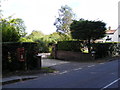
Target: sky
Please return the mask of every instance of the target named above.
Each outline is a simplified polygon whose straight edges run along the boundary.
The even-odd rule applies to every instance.
[[[58,17],[58,9],[60,9],[62,5],[67,5],[72,8],[73,11],[78,19],[82,18],[86,20],[100,20],[106,23],[107,25],[106,24],[107,29],[110,25],[112,29],[117,29],[118,25],[118,4],[119,0],[1,0],[1,6],[3,17],[7,17],[13,15],[14,18],[19,18],[23,19],[24,22],[27,28],[26,27],[26,31],[29,35],[33,30],[38,30],[43,32],[45,34],[50,34],[56,31],[56,27],[53,25],[55,21],[56,17]]]

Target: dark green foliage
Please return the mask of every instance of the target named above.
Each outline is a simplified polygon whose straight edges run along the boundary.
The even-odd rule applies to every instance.
[[[101,43],[96,43],[92,45],[94,48],[95,53],[96,51],[95,56],[96,58],[100,58],[104,57],[109,56],[108,54],[109,48],[111,44]]]
[[[17,42],[20,38],[21,37],[25,36],[26,35],[25,30],[26,26],[25,28],[24,21],[23,20],[19,18],[14,19],[13,20],[11,16],[7,18],[1,18],[0,21],[1,28],[0,33],[2,30],[2,41],[5,42]]]
[[[97,39],[101,38],[105,36],[105,30],[106,30],[105,26],[106,24],[104,22],[100,21],[90,21],[82,19],[78,20],[80,21],[74,20],[70,27],[71,34],[73,39],[75,39],[84,40],[87,44],[88,49],[89,53],[91,52],[90,47],[91,47],[90,44],[91,46],[91,41],[93,41]]]
[[[92,49],[96,52],[95,55],[96,58],[100,58],[112,56],[115,56],[119,54],[120,56],[120,46],[119,48],[120,44],[118,43],[95,43],[91,45],[95,48]]]
[[[11,42],[5,42],[3,43],[2,44],[2,67],[3,71],[6,70],[10,71],[21,70],[25,70],[27,67],[27,69],[31,69],[36,68],[37,64],[37,60],[36,55],[38,49],[36,48],[37,44],[35,43],[31,43],[27,42],[25,43]],[[20,47],[24,47],[25,51],[25,62],[20,62],[18,58],[17,48],[22,48]]]
[[[81,52],[81,50],[82,46],[83,48],[82,43],[81,41],[61,41],[59,42],[58,43],[57,48],[58,50],[69,51]]]
[[[90,21],[81,19],[78,21],[74,20],[73,23],[72,23],[70,28],[72,36],[74,39],[89,40],[90,39],[91,40],[95,40],[101,38],[105,36],[105,29],[106,31],[105,25],[107,25],[103,22],[99,21]]]
[[[40,54],[41,53],[45,53],[49,52],[49,50],[48,43],[40,39],[35,40],[36,44],[37,42],[37,46],[39,49]]]

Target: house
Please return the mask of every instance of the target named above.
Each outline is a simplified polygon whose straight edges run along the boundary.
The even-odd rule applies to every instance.
[[[120,42],[120,23],[119,21],[118,33],[118,42]]]
[[[96,40],[95,42],[101,42],[99,43],[108,42],[120,42],[119,39],[120,41],[119,37],[120,39],[120,35],[118,35],[119,28],[114,30],[113,29],[112,31],[110,26],[108,30],[106,30],[106,34],[104,38]]]
[[[106,36],[104,38],[96,40],[95,42],[120,42],[120,13],[118,13],[118,28],[114,30],[113,29],[112,31],[110,26],[108,30],[106,30]],[[118,7],[118,11],[120,11],[120,2],[119,0]]]
[[[117,30],[106,30],[106,35],[103,39],[103,42],[117,42]]]

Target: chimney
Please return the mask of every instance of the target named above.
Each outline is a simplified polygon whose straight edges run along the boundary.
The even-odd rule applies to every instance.
[[[109,25],[108,30],[111,30],[111,26],[110,27]]]

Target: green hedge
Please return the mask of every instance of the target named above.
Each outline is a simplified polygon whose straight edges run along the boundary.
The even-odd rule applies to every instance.
[[[120,54],[120,43],[95,43],[93,44],[92,45],[93,49],[96,53],[95,52],[96,58],[101,58],[111,56],[117,56],[115,55]]]
[[[3,71],[6,70],[12,71],[17,70],[21,70],[26,69],[24,68],[27,67],[27,69],[32,69],[36,67],[37,61],[36,57],[35,57],[37,50],[37,43],[29,42],[21,42],[23,43],[17,42],[3,42],[2,45],[2,67]],[[18,60],[17,48],[22,48],[20,47],[24,47],[25,51],[25,55],[26,61],[27,62],[21,62]],[[26,63],[26,65],[25,67],[25,63]]]
[[[81,47],[83,47],[82,42],[83,41],[62,41],[58,42],[57,46],[57,50],[70,51],[81,52]]]
[[[94,49],[92,50],[95,51],[95,56],[96,60],[98,58],[108,57],[111,56],[115,56],[120,55],[120,43],[94,43],[90,46]],[[58,42],[57,46],[57,50],[69,51],[80,52],[81,52],[81,48],[84,47],[83,44],[83,42],[81,41],[62,41]]]

